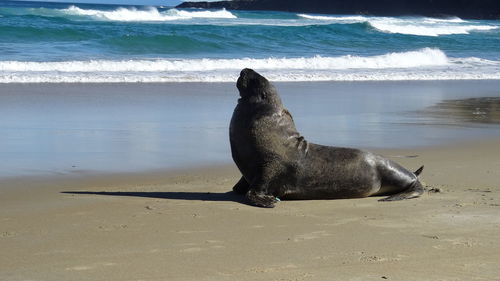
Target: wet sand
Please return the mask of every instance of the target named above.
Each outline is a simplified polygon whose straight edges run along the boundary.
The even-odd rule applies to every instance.
[[[420,198],[399,202],[378,202],[377,198],[307,201],[282,201],[273,209],[262,209],[246,205],[242,197],[229,192],[239,176],[234,166],[226,166],[161,173],[98,176],[74,175],[16,180],[3,180],[0,185],[0,247],[3,253],[0,257],[0,280],[287,280],[497,280],[500,275],[500,186],[500,139],[434,147],[377,151],[413,170],[425,163],[422,179],[431,190]]]
[[[228,133],[229,122],[238,97],[234,83],[169,83],[161,84],[0,84],[0,131],[0,176],[61,175],[85,172],[140,172],[232,163],[229,150]],[[500,127],[498,117],[499,81],[405,81],[399,82],[340,82],[276,83],[285,105],[293,115],[298,129],[309,141],[328,145],[370,148],[402,148],[445,144],[461,140],[500,137]],[[495,98],[497,103],[480,101]],[[496,108],[485,108],[496,103]],[[466,101],[462,105],[454,101]]]

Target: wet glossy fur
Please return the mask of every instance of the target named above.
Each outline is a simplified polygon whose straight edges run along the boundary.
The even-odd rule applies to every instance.
[[[394,162],[372,153],[352,148],[332,147],[309,143],[296,130],[292,116],[283,106],[279,96],[274,87],[263,77],[251,69],[243,69],[236,84],[241,96],[234,111],[230,126],[230,140],[233,159],[241,172],[242,177],[232,190],[246,195],[251,204],[262,207],[274,207],[277,197],[281,199],[323,199],[356,198],[378,195],[392,195],[380,201],[391,201],[419,197],[423,192],[423,188],[417,177],[422,168],[413,173]]]

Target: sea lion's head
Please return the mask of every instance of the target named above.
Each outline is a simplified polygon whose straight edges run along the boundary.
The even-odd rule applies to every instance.
[[[282,106],[281,100],[275,88],[267,79],[251,69],[245,68],[240,72],[240,76],[237,81],[237,86],[242,100],[246,102],[262,104],[266,104],[277,108],[281,108]]]

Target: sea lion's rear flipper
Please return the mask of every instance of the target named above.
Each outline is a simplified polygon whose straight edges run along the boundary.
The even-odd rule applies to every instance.
[[[417,180],[409,187],[409,188],[401,192],[382,199],[377,200],[380,201],[395,201],[415,198],[420,196],[424,193],[424,189],[421,183]],[[416,171],[416,172],[420,172],[423,167]]]
[[[380,173],[382,182],[382,186],[386,185],[387,186],[380,195],[386,195],[393,194],[388,197],[378,200],[381,201],[394,201],[415,198],[421,196],[424,192],[424,188],[417,177],[422,171],[424,167],[421,167],[414,172],[410,172],[397,163],[380,157],[378,165],[378,170]]]
[[[413,173],[417,176],[419,176],[420,175],[424,168],[424,165],[423,165]]]

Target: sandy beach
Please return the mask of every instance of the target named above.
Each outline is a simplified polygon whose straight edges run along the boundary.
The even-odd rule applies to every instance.
[[[498,235],[500,228],[500,150],[500,139],[427,148],[388,150],[377,151],[413,169],[425,163],[422,179],[431,190],[419,199],[388,203],[377,202],[378,198],[314,201],[282,201],[273,209],[256,208],[245,204],[243,198],[229,191],[240,175],[233,166],[225,166],[146,174],[84,175],[69,175],[57,177],[40,177],[3,180],[0,185],[0,247],[3,253],[0,257],[0,280],[320,280],[498,280],[500,273],[500,245]]]
[[[275,209],[262,209],[247,205],[243,197],[230,192],[240,175],[230,159],[226,128],[235,102],[234,84],[215,84],[208,88],[202,84],[34,85],[4,85],[1,97],[4,116],[0,124],[3,129],[1,156],[0,202],[0,280],[362,280],[500,280],[500,184],[500,148],[497,81],[464,82],[319,83],[277,84],[285,103],[295,117],[299,130],[314,142],[367,148],[399,162],[412,171],[425,164],[422,179],[428,190],[421,198],[400,202],[382,203],[376,198],[280,202]],[[315,102],[304,103],[304,90],[309,90],[307,98]]]

